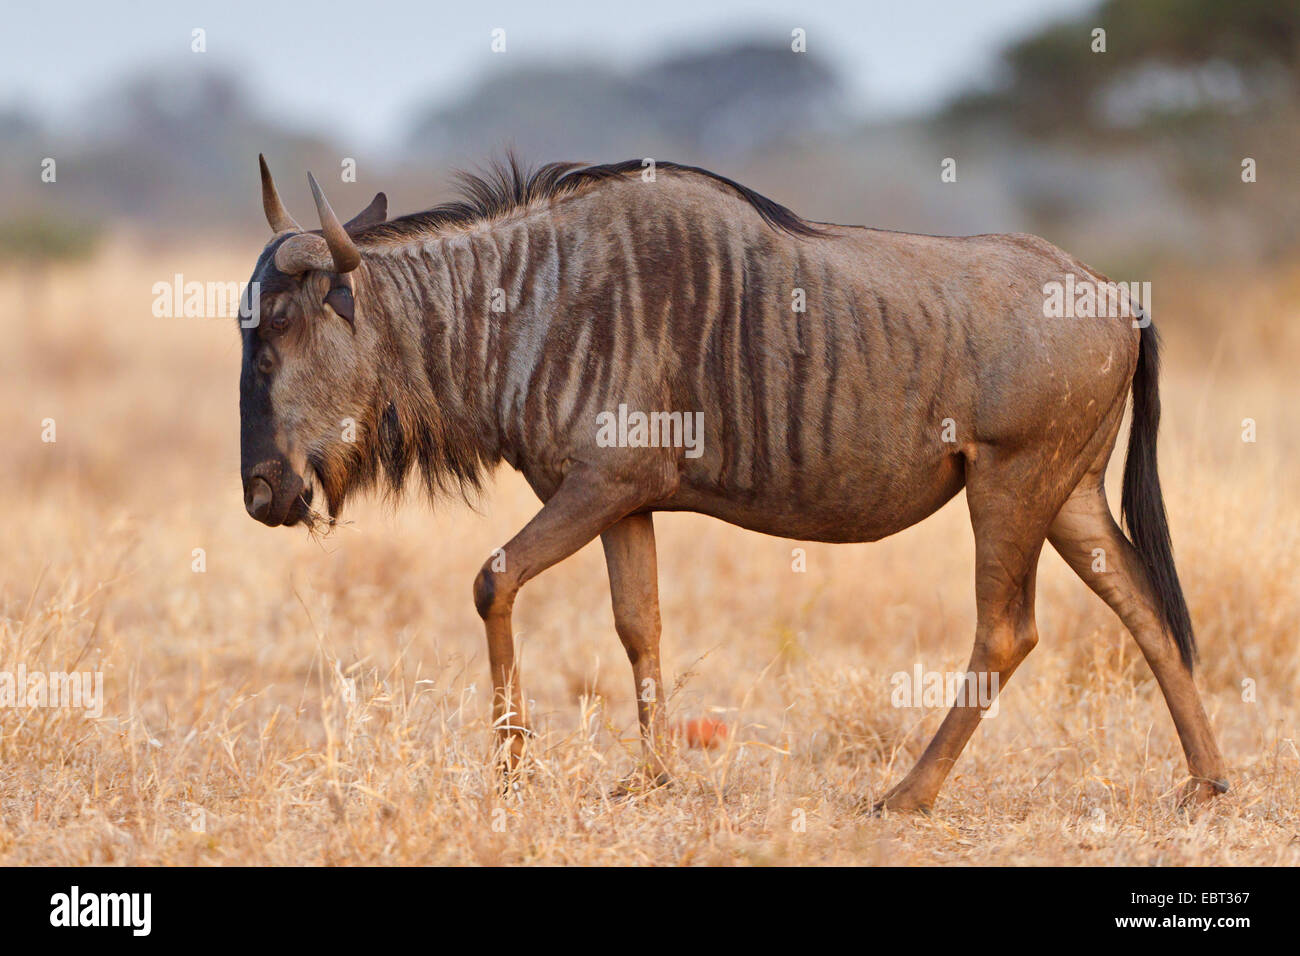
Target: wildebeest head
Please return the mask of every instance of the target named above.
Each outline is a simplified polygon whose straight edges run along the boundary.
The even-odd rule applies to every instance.
[[[313,177],[308,174],[322,229],[305,233],[284,209],[264,159],[260,156],[263,206],[274,235],[254,268],[241,318],[243,349],[240,385],[241,471],[246,509],[251,516],[270,526],[291,525],[310,519],[313,475],[324,487],[332,515],[342,502],[342,473],[351,457],[349,428],[355,430],[375,401],[374,363],[365,357],[372,336],[358,333],[358,291],[361,256],[348,231],[385,221],[387,200],[381,192],[365,210],[345,225],[339,222]]]

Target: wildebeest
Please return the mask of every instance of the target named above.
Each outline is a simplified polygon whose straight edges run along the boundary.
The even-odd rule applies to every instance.
[[[254,267],[260,321],[244,329],[240,395],[242,474],[247,511],[272,527],[313,520],[312,487],[321,488],[332,520],[352,491],[379,483],[397,491],[413,470],[430,492],[472,489],[501,460],[520,471],[544,503],[534,518],[483,565],[473,583],[473,599],[486,627],[496,718],[508,766],[517,766],[529,736],[512,641],[511,609],[522,584],[600,536],[607,560],[617,633],[633,666],[644,759],[637,777],[647,786],[667,781],[653,513],[690,510],[771,535],[828,542],[874,541],[919,522],[965,488],[975,540],[977,627],[968,672],[1005,682],[1037,642],[1034,612],[1036,564],[1046,539],[1132,631],[1163,692],[1188,759],[1188,799],[1225,791],[1223,762],[1193,681],[1194,634],[1174,565],[1156,464],[1158,338],[1142,312],[1090,318],[1045,318],[1044,289],[1070,275],[1099,285],[1107,279],[1042,239],[1023,234],[937,237],[810,222],[735,182],[698,168],[670,164],[550,165],[526,175],[512,158],[485,176],[466,176],[463,200],[388,221],[383,193],[357,218],[342,225],[309,175],[322,229],[304,232],[286,212],[262,160],[263,205],[274,234]],[[954,705],[915,766],[876,806],[927,810],[980,718],[977,703]],[[1127,538],[1108,509],[1102,481],[1131,391],[1133,410],[1122,491]],[[687,415],[703,424],[703,440],[692,452],[675,434]]]

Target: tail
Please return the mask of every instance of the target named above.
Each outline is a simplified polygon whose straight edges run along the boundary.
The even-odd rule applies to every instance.
[[[1185,664],[1191,670],[1196,654],[1195,639],[1189,613],[1174,563],[1172,547],[1158,474],[1156,441],[1161,409],[1158,391],[1159,354],[1158,336],[1148,317],[1146,326],[1141,329],[1138,362],[1132,382],[1132,418],[1122,486],[1121,514],[1155,595],[1165,625],[1175,640]]]

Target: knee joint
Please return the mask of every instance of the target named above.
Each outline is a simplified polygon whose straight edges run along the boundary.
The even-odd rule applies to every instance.
[[[490,562],[480,570],[474,581],[473,592],[475,606],[481,618],[486,618],[494,612],[498,613],[509,610],[513,602],[515,587],[505,573],[492,570]]]
[[[646,609],[626,604],[616,604],[614,608],[615,629],[631,661],[635,665],[642,656],[657,649],[661,628],[657,609]]]
[[[1036,627],[1032,621],[1017,628],[1015,638],[1015,652],[1018,659],[1022,659],[1038,645],[1039,637]]]
[[[616,619],[616,631],[631,663],[635,665],[646,654],[656,652],[660,630],[658,626],[646,621],[629,621]]]
[[[978,642],[982,647],[986,663],[991,670],[1002,671],[1015,667],[1036,646],[1038,638],[1036,628],[1031,626],[1015,628],[1007,627],[993,630]]]

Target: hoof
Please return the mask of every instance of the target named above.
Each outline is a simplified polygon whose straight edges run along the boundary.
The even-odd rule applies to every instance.
[[[497,772],[501,787],[500,792],[503,796],[509,796],[525,790],[535,768],[532,758],[526,753],[517,755],[508,751],[497,763]]]
[[[1220,795],[1226,794],[1229,790],[1229,785],[1226,779],[1193,778],[1183,786],[1178,803],[1179,808],[1188,809],[1207,805]]]
[[[507,769],[503,767],[500,776],[500,796],[507,797],[519,794],[526,790],[531,775],[526,768],[518,767]]]
[[[887,811],[891,813],[912,813],[929,816],[932,810],[932,803],[902,792],[891,792],[873,804],[863,800],[858,807],[858,812],[863,815],[874,817],[880,817]]]

